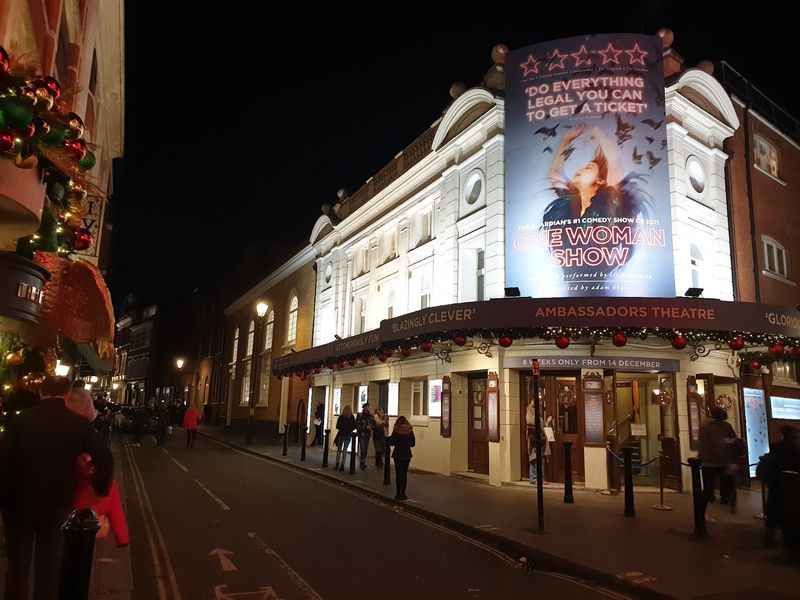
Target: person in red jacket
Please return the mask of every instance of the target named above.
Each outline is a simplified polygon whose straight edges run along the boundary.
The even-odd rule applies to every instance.
[[[190,405],[185,412],[183,420],[183,426],[187,433],[187,441],[186,448],[193,448],[195,443],[201,414],[195,407]]]

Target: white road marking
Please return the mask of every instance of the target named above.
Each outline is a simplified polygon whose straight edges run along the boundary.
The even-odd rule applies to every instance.
[[[287,563],[254,532],[249,532],[247,536],[251,538],[258,548],[271,558],[278,562],[292,580],[305,594],[307,599],[312,600],[322,600],[322,597],[315,591],[311,585],[307,582]]]
[[[181,596],[173,569],[160,528],[154,514],[148,493],[146,489],[142,475],[130,446],[126,445],[125,450],[131,470],[135,490],[143,517],[146,535],[150,548],[157,585],[159,600],[168,600],[167,583],[172,593],[172,600],[181,600]],[[162,553],[159,558],[159,549]]]
[[[167,449],[163,448],[162,447],[162,451],[169,456],[172,461],[182,470],[187,473],[189,472],[189,469],[172,456],[171,455]]]
[[[233,552],[225,549],[216,548],[209,553],[209,556],[215,556],[218,558],[221,567],[224,572],[238,571],[238,569],[229,557],[233,555]]]
[[[231,510],[229,506],[220,498],[208,489],[203,483],[196,479],[194,479],[195,483],[210,497],[219,505],[222,510],[227,511]]]

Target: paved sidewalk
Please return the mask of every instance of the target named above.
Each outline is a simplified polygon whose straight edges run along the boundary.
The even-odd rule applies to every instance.
[[[732,514],[716,504],[709,507],[708,539],[700,541],[691,537],[692,509],[690,494],[667,494],[666,501],[674,510],[661,512],[652,508],[659,498],[651,493],[635,494],[636,518],[623,517],[623,495],[604,495],[597,492],[575,489],[575,504],[563,505],[563,490],[545,489],[545,534],[536,533],[536,499],[534,486],[493,486],[462,477],[440,475],[413,470],[409,475],[407,510],[438,521],[511,552],[526,556],[534,568],[556,571],[609,584],[612,580],[634,586],[640,596],[683,598],[733,599],[756,598],[764,600],[799,597],[800,569],[780,563],[778,550],[766,548],[763,542],[764,524],[753,516],[761,511],[760,492],[741,490],[738,514]],[[373,466],[355,473],[333,471],[334,453],[330,453],[330,468],[322,469],[320,448],[307,449],[307,462],[299,462],[300,448],[291,443],[287,457],[281,457],[280,439],[257,438],[256,444],[246,447],[243,431],[202,425],[203,434],[254,453],[260,454],[356,487],[380,500],[393,503],[394,488],[382,484],[384,474]]]

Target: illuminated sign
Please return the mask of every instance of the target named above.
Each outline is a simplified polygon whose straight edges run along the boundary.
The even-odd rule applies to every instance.
[[[661,39],[655,36],[627,34],[606,34],[565,39],[531,46],[510,53],[506,65],[506,284],[519,287],[523,296],[542,297],[625,296],[662,297],[675,296],[667,155],[666,127]]]
[[[795,420],[800,420],[800,399],[775,396],[770,396],[770,402],[772,417],[776,419]]]

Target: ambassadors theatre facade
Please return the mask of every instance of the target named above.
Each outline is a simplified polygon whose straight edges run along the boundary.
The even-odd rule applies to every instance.
[[[794,362],[800,355],[800,310],[736,301],[728,213],[724,143],[740,125],[730,98],[708,69],[682,69],[668,31],[657,37],[625,34],[570,38],[513,51],[497,46],[492,53],[494,64],[478,88],[450,90],[454,100],[440,119],[360,189],[318,220],[311,237],[317,268],[313,348],[274,359],[273,374],[310,380],[307,415],[322,403],[328,428],[345,405],[381,407],[393,420],[403,414],[414,424],[417,441],[413,467],[444,474],[466,474],[498,484],[528,479],[533,358],[541,362],[540,396],[547,443],[545,478],[555,483],[564,480],[564,442],[571,442],[573,478],[592,490],[616,487],[618,474],[607,452],[632,448],[638,485],[657,485],[659,452],[667,456],[665,479],[670,488],[686,489],[690,474],[679,463],[696,454],[699,430],[713,406],[725,407],[732,426],[747,441],[750,463],[764,453],[772,410],[752,389],[769,357]],[[703,288],[699,297],[683,296],[688,288]]]

